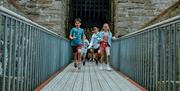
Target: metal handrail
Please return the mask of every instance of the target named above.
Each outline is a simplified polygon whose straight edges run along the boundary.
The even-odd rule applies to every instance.
[[[117,40],[130,37],[134,35],[136,35],[140,33],[151,31],[150,29],[156,28],[156,27],[170,23],[175,20],[180,19],[180,15],[178,15],[176,16],[171,18],[160,22],[152,25],[139,30],[125,35],[119,38],[113,39],[116,40]]]
[[[46,80],[53,74],[66,65],[68,65],[71,61],[71,48],[70,44],[68,40],[51,31],[44,27],[30,20],[11,11],[1,6],[0,7],[0,60],[0,91],[32,91],[43,82]]]
[[[121,71],[127,75],[132,79],[140,84],[150,91],[180,91],[180,15],[177,16],[172,18],[153,25],[136,32],[131,33],[113,41],[111,49],[111,65],[116,68],[117,68]]]
[[[11,15],[14,19],[24,21],[24,22],[35,26],[39,28],[44,29],[42,31],[52,34],[54,36],[55,35],[59,37],[68,41],[69,41],[69,40],[59,35],[51,30],[47,29],[48,28],[41,26],[43,25],[40,25],[37,23],[29,19],[27,19],[27,18],[16,13],[2,6],[0,6],[0,11],[4,13],[4,14]]]

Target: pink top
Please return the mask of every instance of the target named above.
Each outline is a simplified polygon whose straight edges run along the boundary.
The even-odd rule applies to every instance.
[[[104,41],[104,42],[108,42],[108,32],[105,32]]]

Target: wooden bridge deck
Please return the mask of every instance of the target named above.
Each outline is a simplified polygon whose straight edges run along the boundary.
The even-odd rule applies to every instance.
[[[104,70],[100,70],[98,66],[97,66],[93,63],[91,63],[87,62],[86,65],[81,68],[81,70],[75,69],[73,65],[73,63],[68,66],[67,67],[65,70],[58,75],[52,80],[43,88],[42,87],[41,91],[140,91],[140,89],[135,86],[128,81],[120,75],[113,70],[109,72],[109,71]]]

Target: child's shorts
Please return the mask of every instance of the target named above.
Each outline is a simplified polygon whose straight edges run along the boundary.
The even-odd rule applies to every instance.
[[[73,53],[78,52],[78,49],[82,49],[82,44],[80,44],[76,46],[72,46]]]
[[[98,53],[99,49],[99,48],[95,49],[94,48],[94,53]]]
[[[101,42],[100,45],[100,50],[101,52],[105,50],[106,47],[110,47],[109,46],[108,42]]]
[[[85,57],[86,57],[87,52],[82,52],[82,56]]]
[[[84,54],[86,54],[87,52],[87,48],[82,48],[82,54],[86,53]]]

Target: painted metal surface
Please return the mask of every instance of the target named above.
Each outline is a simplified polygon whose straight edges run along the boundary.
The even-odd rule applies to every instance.
[[[32,91],[39,85],[46,80],[53,74],[64,66],[70,63],[71,61],[71,48],[69,42],[69,41],[45,28],[19,15],[0,6],[0,91]]]
[[[113,41],[111,53],[111,65],[117,68],[121,71],[126,74],[135,81],[139,83],[141,85],[148,89],[148,91],[180,91],[180,36],[180,16],[176,16],[176,17],[170,19],[148,27],[139,31],[126,35],[118,39]]]

